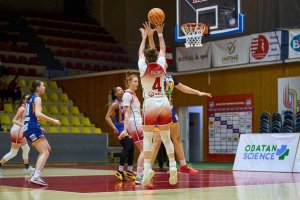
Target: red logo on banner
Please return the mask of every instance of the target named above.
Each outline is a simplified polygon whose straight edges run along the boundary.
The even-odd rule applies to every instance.
[[[269,42],[267,38],[263,35],[258,35],[258,37],[257,38],[253,38],[251,44],[251,52],[253,57],[258,60],[263,59],[267,54],[269,50]]]

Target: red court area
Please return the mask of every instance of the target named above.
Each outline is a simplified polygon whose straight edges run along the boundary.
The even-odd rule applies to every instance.
[[[300,183],[300,174],[290,173],[253,172],[249,172],[226,170],[200,170],[199,174],[185,174],[179,173],[179,181],[175,186],[171,186],[168,182],[169,174],[166,172],[157,172],[154,178],[154,189],[157,190],[169,189],[190,188],[219,187],[230,186],[253,185],[275,184],[282,183]],[[45,181],[49,183],[49,187],[44,188],[48,190],[83,193],[106,192],[129,191],[142,190],[146,189],[132,181],[120,182],[112,175],[91,175],[89,176],[58,176],[44,177]],[[21,177],[15,178],[11,177],[2,177],[1,179],[0,185],[5,186],[10,186],[24,188],[41,188],[39,187],[28,183],[27,177]],[[112,167],[101,167],[101,169],[94,167],[88,167],[78,167],[78,169],[96,169],[98,170],[109,169]],[[77,168],[73,166],[72,169]],[[58,167],[59,170],[62,167]]]

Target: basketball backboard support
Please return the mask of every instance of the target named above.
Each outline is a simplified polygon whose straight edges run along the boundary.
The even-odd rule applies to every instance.
[[[209,34],[204,37],[215,37],[233,34],[243,32],[244,28],[244,16],[241,12],[240,7],[240,0],[176,0],[177,18],[177,23],[175,29],[175,40],[178,42],[185,42],[185,35],[181,29],[181,25],[187,23],[203,23],[208,25],[209,29]]]

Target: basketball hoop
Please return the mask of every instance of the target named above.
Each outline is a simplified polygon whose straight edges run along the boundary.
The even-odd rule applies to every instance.
[[[203,34],[208,32],[206,24],[198,23],[186,23],[181,26],[181,28],[186,37],[186,41],[185,46],[186,48],[195,47],[202,47],[202,40]]]

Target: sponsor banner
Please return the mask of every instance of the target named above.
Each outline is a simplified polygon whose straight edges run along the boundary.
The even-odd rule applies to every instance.
[[[211,47],[210,43],[206,43],[201,47],[195,47],[191,48],[179,47],[176,48],[176,56],[177,70],[180,71],[189,71],[203,69],[210,68],[211,66]]]
[[[252,34],[251,36],[250,51],[250,61],[251,63],[258,62],[273,61],[280,60],[280,56],[281,36],[281,31],[277,31],[275,32],[271,32],[256,34]]]
[[[278,112],[282,114],[283,114],[284,111],[289,110],[293,111],[296,114],[299,110],[300,112],[300,77],[289,77],[287,78],[279,78],[278,81]]]
[[[243,134],[240,139],[234,163],[233,170],[263,171],[286,172],[292,172],[293,170],[294,162],[299,140],[299,134],[289,134],[285,133],[283,134]]]
[[[249,63],[249,52],[250,36],[244,36],[246,37],[242,37],[224,40],[212,42],[212,61],[213,67],[221,67],[231,65],[237,65],[242,64]]]
[[[207,103],[208,123],[208,155],[207,157],[209,161],[234,161],[234,154],[236,153],[240,137],[241,134],[252,133],[253,122],[254,104],[254,96],[250,94],[243,95],[215,96],[208,99]]]
[[[296,29],[294,30],[290,30],[289,33],[289,58],[300,58],[300,29]]]

